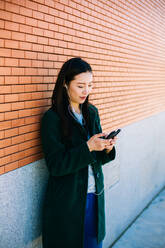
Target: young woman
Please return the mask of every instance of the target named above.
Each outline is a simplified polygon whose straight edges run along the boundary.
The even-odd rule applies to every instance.
[[[91,67],[87,62],[78,57],[70,59],[64,63],[58,75],[52,97],[52,106],[44,113],[41,123],[41,131],[42,145],[47,167],[49,171],[49,178],[44,203],[42,228],[43,248],[101,248],[105,233],[104,187],[102,165],[114,159],[115,157],[115,146],[116,138],[112,139],[102,139],[106,135],[102,132],[97,108],[88,102],[88,97],[91,92],[93,85],[93,75]]]

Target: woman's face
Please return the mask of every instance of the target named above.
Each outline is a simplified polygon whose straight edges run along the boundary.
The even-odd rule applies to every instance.
[[[74,80],[71,81],[68,87],[68,94],[70,99],[71,105],[76,106],[83,103],[88,95],[90,94],[93,86],[93,76],[92,72],[87,71],[79,74],[75,76]]]

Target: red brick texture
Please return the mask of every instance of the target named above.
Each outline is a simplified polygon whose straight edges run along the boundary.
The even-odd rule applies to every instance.
[[[148,0],[144,1],[132,0],[111,0],[107,1],[93,0],[74,1],[62,0],[26,0],[22,1],[16,0],[0,0],[0,7],[0,175],[43,158],[40,137],[40,120],[43,113],[51,105],[51,97],[58,71],[64,61],[75,56],[80,56],[91,64],[94,72],[94,88],[90,99],[99,109],[103,130],[107,132],[115,128],[127,125],[165,110],[165,13],[165,2],[161,0]]]

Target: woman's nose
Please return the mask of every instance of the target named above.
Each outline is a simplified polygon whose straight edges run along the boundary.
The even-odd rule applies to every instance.
[[[87,87],[83,90],[83,94],[87,95],[89,92],[89,87]]]

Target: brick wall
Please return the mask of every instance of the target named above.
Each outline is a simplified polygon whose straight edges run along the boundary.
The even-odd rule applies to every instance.
[[[118,127],[122,127],[131,123],[165,110],[165,13],[165,2],[161,0],[112,0],[107,1],[99,0],[88,0],[76,1],[60,0],[56,1],[48,0],[21,1],[17,0],[0,0],[0,7],[0,133],[0,174],[7,172],[42,158],[40,135],[40,121],[42,114],[50,105],[52,92],[58,71],[64,61],[75,56],[80,56],[91,64],[94,72],[94,88],[90,99],[99,109],[102,125],[105,132]]]

